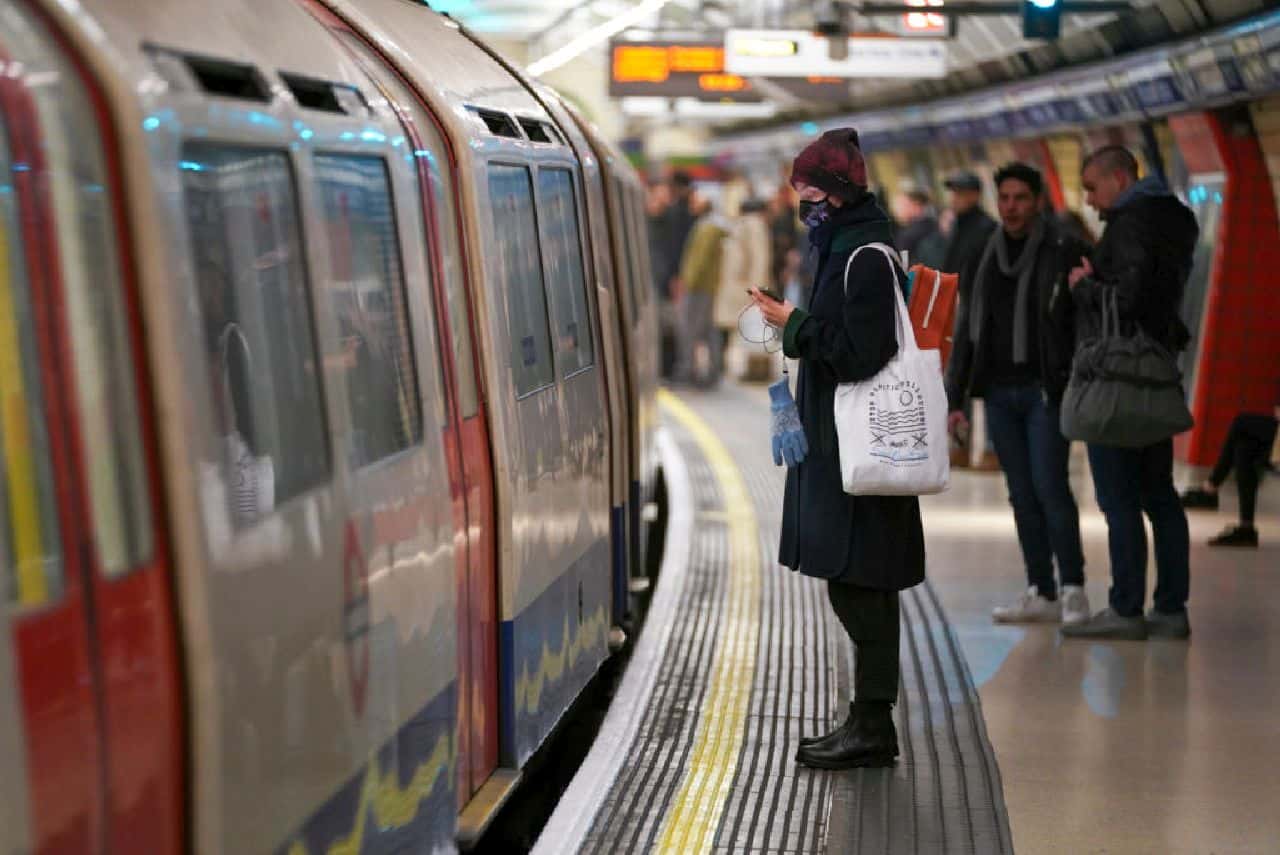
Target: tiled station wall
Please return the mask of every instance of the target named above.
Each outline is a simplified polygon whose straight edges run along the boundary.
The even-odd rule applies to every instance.
[[[1226,182],[1207,299],[1200,362],[1192,397],[1197,428],[1178,442],[1179,455],[1193,465],[1211,464],[1234,416],[1241,411],[1268,412],[1273,405],[1280,376],[1280,293],[1276,275],[1280,268],[1280,224],[1277,220],[1277,199],[1263,156],[1263,152],[1247,108],[1237,107],[1209,113],[1192,113],[1172,117],[1168,123],[1190,174],[1224,171]]]

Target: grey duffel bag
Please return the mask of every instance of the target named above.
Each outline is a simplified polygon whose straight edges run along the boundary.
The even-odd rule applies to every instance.
[[[1121,335],[1115,296],[1103,304],[1101,335],[1081,342],[1074,355],[1070,378],[1060,409],[1060,427],[1065,438],[1095,444],[1120,447],[1143,447],[1169,438],[1190,429],[1195,423],[1185,401],[1181,373],[1173,355],[1140,328],[1132,335]]]

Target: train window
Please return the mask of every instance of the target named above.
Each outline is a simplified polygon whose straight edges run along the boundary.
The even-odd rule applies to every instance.
[[[0,120],[0,599],[21,606],[37,606],[58,598],[63,584],[50,443],[46,429],[35,337],[37,325],[32,313],[19,226],[20,221],[3,124]]]
[[[189,142],[183,148],[181,172],[192,260],[200,305],[208,372],[213,388],[214,430],[221,443],[218,462],[232,521],[243,526],[270,512],[273,506],[322,482],[329,473],[328,439],[313,330],[312,310],[299,229],[296,190],[288,156],[281,151]]]
[[[538,176],[540,196],[539,203],[543,233],[544,258],[550,290],[555,339],[562,375],[571,374],[594,363],[593,345],[574,184],[571,171],[559,168],[541,168]]]
[[[640,307],[639,295],[645,286],[639,264],[635,235],[637,231],[636,224],[636,212],[626,186],[621,180],[615,178],[614,187],[618,210],[621,215],[619,241],[626,259],[629,283],[625,288],[631,312],[632,324],[639,317]]]
[[[108,170],[88,94],[75,84],[76,75],[69,65],[40,48],[47,40],[34,36],[12,40],[12,63],[49,82],[30,86],[49,175],[49,196],[69,332],[72,377],[67,378],[67,387],[72,391],[85,464],[84,476],[88,493],[89,515],[100,572],[111,579],[141,567],[153,553],[154,538],[134,366],[114,207],[117,202],[107,178]]]
[[[439,206],[436,210],[440,241],[440,270],[436,272],[434,264],[428,255],[427,268],[442,277],[447,303],[447,324],[451,342],[460,417],[466,420],[478,412],[478,393],[473,357],[469,307],[462,263],[461,244],[452,187],[442,170],[436,153],[445,149],[444,141],[437,132],[432,118],[422,110],[418,99],[395,75],[387,75],[378,81],[380,86],[390,92],[391,98],[408,112],[419,135],[421,147],[413,152],[419,169],[425,171],[430,183],[431,201]],[[383,59],[369,50],[362,40],[344,29],[339,35],[350,50],[365,60],[369,69],[385,67]],[[421,245],[424,254],[428,248],[424,240]]]
[[[531,176],[527,167],[490,164],[488,176],[489,192],[492,209],[497,260],[502,270],[502,289],[506,297],[513,377],[517,396],[523,396],[554,382],[550,337]]]
[[[386,164],[381,158],[338,155],[316,155],[315,162],[324,208],[331,280],[326,288],[339,326],[339,341],[326,347],[327,359],[341,365],[345,373],[351,432],[347,451],[352,465],[359,468],[415,445],[422,438],[422,417],[400,254]]]
[[[442,273],[448,307],[448,321],[452,343],[460,417],[467,419],[478,413],[478,394],[473,355],[469,308],[461,256],[461,246],[452,191],[439,167],[438,159],[423,151],[419,155],[426,155],[434,200],[439,203],[437,220],[441,241]],[[419,132],[425,136],[433,131],[420,122],[418,126]]]
[[[634,192],[629,195],[631,209],[633,216],[632,234],[634,235],[634,248],[633,259],[636,270],[638,303],[646,306],[655,294],[649,264],[648,223],[641,196]]]

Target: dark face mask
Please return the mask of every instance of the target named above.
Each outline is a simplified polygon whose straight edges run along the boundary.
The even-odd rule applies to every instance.
[[[800,200],[798,207],[798,213],[803,223],[810,228],[816,227],[827,220],[829,216],[829,202],[825,199],[818,201]]]

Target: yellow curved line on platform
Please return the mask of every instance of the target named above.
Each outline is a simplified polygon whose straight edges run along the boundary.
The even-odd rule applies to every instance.
[[[369,760],[361,787],[359,804],[354,818],[355,824],[349,836],[331,843],[325,851],[326,855],[356,855],[360,853],[371,806],[377,828],[385,829],[405,826],[415,818],[422,803],[428,799],[439,778],[447,774],[452,778],[455,756],[450,735],[444,734],[438,738],[429,757],[417,768],[409,782],[402,789],[397,782],[398,776],[394,767],[382,774],[376,755]],[[302,840],[295,840],[288,850],[288,855],[311,855]]]
[[[571,639],[571,629],[568,616],[565,617],[559,653],[552,653],[544,641],[537,672],[529,677],[527,663],[522,669],[515,688],[515,708],[517,712],[537,712],[540,706],[541,695],[547,685],[559,681],[567,669],[573,666],[585,651],[600,644],[608,621],[605,609],[602,605],[582,623],[576,636]]]
[[[21,363],[21,354],[14,300],[7,219],[0,219],[0,441],[7,481],[13,556],[16,566],[18,604],[26,606],[43,604],[50,594],[44,572],[43,544],[34,457],[28,422],[29,411],[32,404],[25,395]]]
[[[695,412],[671,393],[661,389],[658,402],[693,437],[714,473],[722,497],[729,549],[726,604],[712,664],[712,676],[694,737],[691,759],[666,818],[656,851],[662,853],[711,852],[722,813],[728,800],[743,740],[754,672],[760,618],[761,566],[757,524],[753,502],[737,465],[717,436]]]

